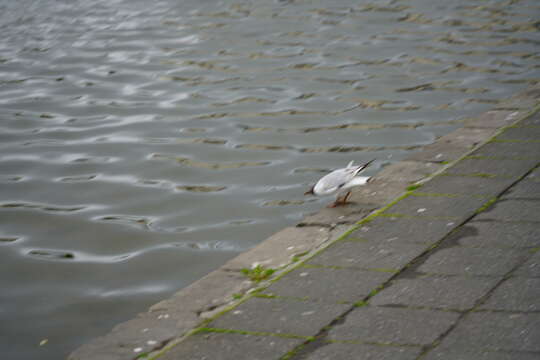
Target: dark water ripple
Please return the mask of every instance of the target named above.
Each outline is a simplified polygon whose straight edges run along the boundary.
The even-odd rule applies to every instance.
[[[273,232],[320,208],[324,201],[301,196],[310,183],[326,171],[354,160],[378,159],[371,173],[460,126],[464,119],[492,107],[522,88],[540,82],[540,4],[534,0],[483,0],[442,2],[429,0],[371,1],[296,0],[292,1],[233,0],[215,1],[129,0],[97,1],[31,0],[0,0],[0,265],[0,310],[0,341],[5,358],[59,359],[87,339],[105,333],[111,326],[195,280],[238,253],[258,243]]]

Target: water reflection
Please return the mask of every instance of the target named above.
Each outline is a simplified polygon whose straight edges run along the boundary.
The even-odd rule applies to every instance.
[[[303,192],[320,174],[354,160],[378,159],[371,173],[460,126],[464,119],[492,107],[525,86],[539,82],[539,4],[533,0],[503,1],[496,0],[437,2],[426,0],[380,1],[331,1],[327,0],[249,1],[109,1],[0,0],[0,248],[1,280],[0,306],[3,310],[1,345],[6,358],[59,359],[81,342],[106,332],[111,326],[186,285],[281,228],[322,207],[325,200],[304,198]],[[46,337],[47,345],[37,346]]]

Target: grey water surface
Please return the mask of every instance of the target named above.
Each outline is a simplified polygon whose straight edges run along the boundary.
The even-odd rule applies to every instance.
[[[499,101],[540,80],[540,3],[536,0],[467,0],[457,1],[411,0],[203,0],[92,0],[0,0],[0,347],[3,359],[62,359],[76,347],[203,276],[238,254],[332,200],[303,197],[304,190],[327,171],[350,162],[377,159],[369,175],[459,127],[463,120],[497,105]]]

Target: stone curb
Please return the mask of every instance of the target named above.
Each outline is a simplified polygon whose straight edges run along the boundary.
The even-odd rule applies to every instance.
[[[258,265],[279,270],[276,275],[284,274],[295,267],[295,261],[309,257],[355,229],[355,224],[375,211],[384,207],[406,192],[410,187],[426,181],[492,138],[504,128],[510,126],[524,118],[540,103],[540,86],[536,85],[502,103],[498,107],[475,118],[466,120],[463,127],[438,139],[432,144],[424,147],[422,151],[413,154],[406,160],[387,166],[376,175],[371,183],[352,193],[350,206],[334,209],[324,209],[314,215],[307,217],[296,226],[283,229],[253,248],[228,261],[225,265],[178,292],[171,297],[152,306],[148,312],[141,313],[135,318],[114,327],[110,333],[78,348],[67,358],[71,360],[110,360],[133,359],[143,354],[153,355],[174,344],[209,319],[239,302],[238,298],[245,294],[268,285],[269,281],[251,282],[240,270]]]

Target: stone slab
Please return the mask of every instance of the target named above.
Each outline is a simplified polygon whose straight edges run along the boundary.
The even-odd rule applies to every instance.
[[[430,344],[451,327],[460,315],[452,312],[403,308],[364,306],[352,311],[346,318],[344,323],[335,327],[330,331],[329,336],[332,340],[356,340],[364,342],[417,345],[425,345]]]
[[[489,208],[479,214],[474,218],[477,220],[492,219],[510,221],[519,221],[540,222],[540,200],[507,199],[503,199],[490,206]]]
[[[392,181],[384,179],[374,179],[366,186],[358,187],[353,190],[349,199],[349,201],[359,204],[377,205],[379,207],[385,205],[404,193],[411,182],[408,181],[404,182]]]
[[[308,360],[345,360],[349,359],[374,360],[415,360],[421,351],[421,349],[416,347],[396,347],[361,344],[337,343],[331,343],[318,349],[303,359]]]
[[[540,124],[540,112],[536,112],[536,113],[520,122],[520,125],[530,126],[531,125],[539,126]]]
[[[540,167],[535,169],[531,172],[531,173],[526,176],[525,180],[530,181],[540,182]]]
[[[518,265],[526,261],[530,253],[524,249],[482,248],[461,247],[444,248],[434,252],[417,268],[418,272],[433,274],[458,275],[478,275],[503,276]]]
[[[280,334],[287,334],[301,336],[314,336],[325,326],[349,309],[352,305],[340,304],[332,304],[270,298],[262,298],[254,297],[249,299],[225,314],[210,323],[208,327],[256,332],[260,332]]]
[[[517,180],[524,175],[538,164],[538,159],[532,159],[534,158],[517,160],[511,159],[476,159],[468,158],[460,161],[450,168],[446,169],[445,174],[462,175],[472,175],[476,174],[508,177]]]
[[[513,127],[505,129],[502,133],[497,136],[496,139],[505,140],[510,140],[533,141],[540,141],[540,126],[526,126],[524,127]]]
[[[483,113],[479,116],[468,120],[464,123],[466,127],[477,128],[485,128],[496,129],[513,124],[518,118],[524,114],[524,112],[517,111],[497,110],[495,111],[490,111]]]
[[[457,243],[459,245],[477,247],[512,247],[519,248],[536,247],[540,246],[540,226],[533,223],[519,223],[488,221],[471,221],[459,228],[449,236],[448,241]]]
[[[426,276],[428,277],[402,278],[392,281],[391,285],[380,292],[370,300],[370,304],[375,305],[392,305],[415,306],[444,309],[463,310],[467,310],[472,308],[480,298],[496,285],[500,278],[476,278],[456,276]]]
[[[380,243],[409,243],[432,244],[440,240],[458,225],[453,221],[445,220],[438,220],[422,218],[390,217],[377,217],[367,223],[363,224],[360,228],[349,235],[346,239],[362,239]]]
[[[384,169],[374,176],[374,180],[384,180],[398,182],[413,183],[425,178],[425,177],[434,173],[442,168],[442,166],[438,164],[415,161],[407,161],[407,160],[391,164],[383,168]]]
[[[377,206],[364,204],[357,204],[351,203],[350,205],[335,207],[337,208],[324,208],[314,214],[308,216],[301,221],[297,226],[327,226],[332,227],[344,224],[354,224],[356,223],[368,215],[377,208]]]
[[[467,352],[467,349],[452,349],[452,351],[445,350],[441,351],[434,349],[421,359],[424,360],[538,360],[538,354],[528,352],[508,351],[502,352],[484,351],[480,350]]]
[[[427,162],[433,162],[438,163],[451,161],[459,158],[476,146],[486,141],[494,135],[497,128],[493,128],[461,128],[447,135],[441,137],[434,143],[426,146],[420,151],[407,158],[409,160]]]
[[[448,174],[443,174],[445,175],[437,176],[424,184],[416,191],[424,193],[456,194],[463,195],[474,195],[488,197],[492,197],[497,196],[512,185],[516,180],[512,178],[505,178],[497,177],[489,178],[474,176],[456,176]]]
[[[480,308],[481,309],[515,311],[521,311],[525,312],[530,311],[536,311],[540,310],[540,278],[534,278],[514,277],[509,279],[508,279],[495,289],[495,290],[487,300]]]
[[[328,266],[332,266],[351,267],[363,269],[379,269],[398,270],[410,262],[428,248],[428,245],[422,244],[398,243],[380,243],[371,241],[367,242],[361,241],[339,241],[315,256],[307,262],[308,264]]]
[[[301,344],[305,340],[270,336],[259,336],[228,333],[202,333],[191,336],[159,357],[160,360],[210,360],[208,359],[217,360],[244,359],[249,353],[249,359],[266,360],[277,360],[295,347]]]
[[[257,246],[239,255],[225,264],[222,268],[230,270],[239,271],[244,268],[251,268],[255,263],[266,267],[277,268],[290,263],[294,256],[300,254],[310,251],[318,247],[322,244],[331,239],[331,233],[329,229],[325,227],[288,227],[273,235]]]
[[[530,159],[538,159],[540,156],[540,143],[532,142],[491,142],[484,145],[470,154],[472,156],[476,156],[491,157],[505,159],[525,158]]]
[[[528,180],[529,179],[524,179],[511,188],[504,194],[504,198],[512,198],[533,199],[540,199],[540,182]]]
[[[513,274],[517,276],[534,277],[540,277],[540,251],[536,251],[530,259],[517,269]]]
[[[357,302],[361,300],[377,287],[389,279],[394,274],[388,272],[366,271],[347,269],[325,268],[300,267],[287,274],[282,278],[275,282],[262,293],[267,294],[288,297],[305,298],[309,300],[331,302],[331,303],[346,302]]]
[[[385,211],[388,214],[400,214],[410,216],[444,218],[456,219],[457,220],[467,218],[470,216],[486,202],[486,198],[482,198],[467,196],[410,196],[401,200]]]
[[[493,351],[540,351],[540,313],[521,313],[491,312],[487,311],[469,313],[442,341],[437,350],[443,352],[459,349]]]

